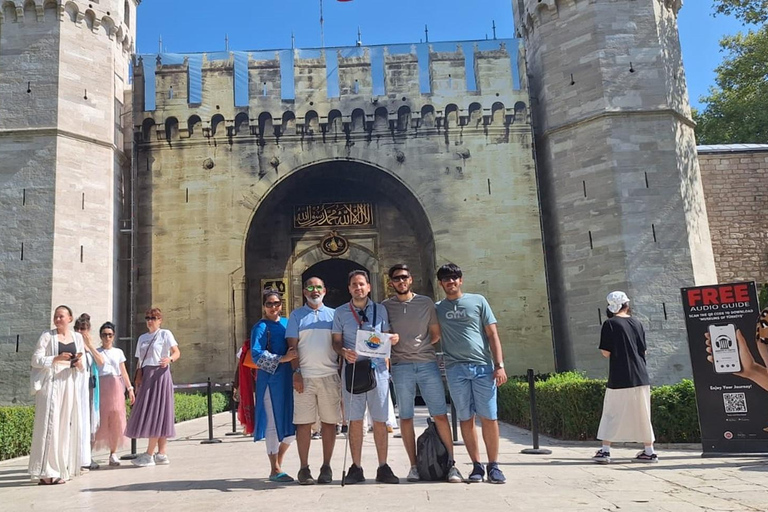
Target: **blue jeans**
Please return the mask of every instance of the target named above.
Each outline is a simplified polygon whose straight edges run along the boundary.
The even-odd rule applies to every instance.
[[[414,415],[414,405],[417,385],[432,417],[446,415],[447,411],[444,386],[437,362],[402,363],[392,363],[391,372],[398,403],[400,419],[412,419]]]
[[[467,363],[456,363],[446,367],[446,375],[452,401],[456,409],[459,421],[466,421],[472,419],[475,414],[483,418],[491,420],[497,420],[497,389],[495,380],[493,376],[494,370],[493,365],[482,365]]]

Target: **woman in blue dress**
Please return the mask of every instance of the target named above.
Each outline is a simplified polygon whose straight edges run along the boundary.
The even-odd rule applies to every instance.
[[[251,343],[252,357],[259,369],[256,381],[256,400],[254,442],[265,438],[267,451],[271,466],[270,481],[291,483],[294,479],[281,470],[284,455],[295,437],[295,427],[293,423],[293,397],[291,361],[297,357],[295,349],[289,348],[285,338],[287,319],[280,316],[282,309],[281,293],[271,289],[264,292],[262,299],[264,316],[253,328],[251,334]]]

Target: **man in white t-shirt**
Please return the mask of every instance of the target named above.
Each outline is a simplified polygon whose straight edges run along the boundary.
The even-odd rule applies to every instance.
[[[338,371],[338,357],[333,348],[331,332],[335,310],[324,305],[325,287],[323,281],[315,276],[305,280],[303,293],[307,303],[290,314],[286,334],[289,347],[296,348],[299,357],[291,362],[294,370],[293,380],[294,394],[294,423],[296,427],[296,438],[301,467],[298,474],[298,482],[303,485],[326,484],[332,482],[332,471],[330,465],[336,437],[336,424],[341,422],[340,395],[340,379]],[[317,481],[312,477],[308,463],[308,458],[311,439],[311,429],[318,416],[322,424],[323,463]]]

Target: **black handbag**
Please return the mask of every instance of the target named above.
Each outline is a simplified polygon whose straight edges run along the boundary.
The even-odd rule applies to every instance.
[[[362,394],[377,388],[377,383],[374,363],[369,359],[363,359],[351,364],[347,363],[345,366],[345,382],[346,390],[353,394]]]

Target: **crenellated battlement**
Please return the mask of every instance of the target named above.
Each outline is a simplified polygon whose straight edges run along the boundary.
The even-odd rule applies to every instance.
[[[127,54],[133,53],[135,36],[134,24],[136,7],[140,0],[102,0],[98,2],[88,2],[68,0],[0,0],[0,25],[13,24],[23,27],[39,23],[70,22],[85,30],[104,35],[121,47],[123,52]]]
[[[516,63],[519,57],[517,40],[505,40],[300,50],[288,50],[179,55],[169,54],[139,56],[133,61],[138,105],[134,124],[144,141],[203,136],[242,135],[246,134],[267,137],[310,133],[365,133],[472,126],[503,127],[512,122],[528,122],[528,96],[520,87]]]
[[[560,19],[563,12],[570,6],[574,6],[579,3],[587,1],[593,3],[601,0],[515,0],[514,4],[517,27],[521,35],[525,36],[536,30],[537,27],[543,23]],[[676,16],[683,5],[684,0],[654,0],[661,4]]]

